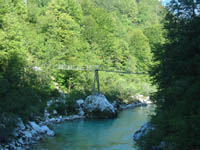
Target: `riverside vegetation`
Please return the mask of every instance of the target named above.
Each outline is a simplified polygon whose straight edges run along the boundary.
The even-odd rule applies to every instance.
[[[150,127],[154,130],[148,130],[148,133],[143,136],[137,142],[140,150],[148,150],[152,149],[157,150],[199,150],[200,148],[200,101],[200,35],[200,0],[192,0],[188,1],[184,0],[171,0],[168,6],[168,12],[165,21],[165,28],[167,32],[165,44],[159,46],[154,55],[158,63],[154,67],[152,71],[152,75],[156,84],[158,85],[158,90],[154,95],[154,103],[157,105],[156,112],[152,117],[150,123]]]
[[[157,52],[157,47],[165,42],[163,26],[163,19],[166,11],[162,5],[156,0],[125,0],[121,1],[117,0],[24,0],[0,0],[0,134],[0,143],[6,143],[13,138],[13,131],[20,117],[24,122],[41,120],[48,100],[55,100],[55,105],[50,106],[49,111],[55,110],[62,115],[75,113],[75,101],[80,98],[90,95],[93,81],[93,72],[59,70],[56,66],[57,64],[86,65],[100,65],[111,70],[119,70],[137,72],[148,72],[152,65],[157,64],[153,59],[153,52]],[[138,94],[149,95],[156,90],[156,87],[151,85],[151,77],[147,75],[129,75],[109,73],[100,73],[101,91],[109,100],[122,100],[130,101],[132,95]],[[65,99],[65,103],[57,101],[61,91],[68,95]]]

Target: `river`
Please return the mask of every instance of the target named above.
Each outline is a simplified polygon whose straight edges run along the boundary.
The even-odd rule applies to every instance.
[[[33,150],[136,150],[135,144],[133,140],[133,133],[140,128],[140,126],[149,120],[149,114],[154,112],[154,106],[148,106],[146,107],[138,107],[133,109],[125,110],[120,113],[118,118],[114,119],[94,120],[78,120],[55,125],[54,128],[56,135],[55,137],[49,137],[45,139],[38,144],[33,146]]]

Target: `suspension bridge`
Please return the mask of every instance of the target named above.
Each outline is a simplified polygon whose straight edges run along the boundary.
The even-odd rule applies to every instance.
[[[94,80],[93,85],[92,94],[100,94],[100,86],[99,75],[99,71],[106,72],[110,72],[122,74],[129,74],[144,75],[148,75],[148,73],[142,72],[132,72],[128,71],[114,70],[105,69],[105,67],[104,66],[96,65],[91,65],[81,66],[75,65],[71,65],[61,64],[63,65],[58,65],[58,69],[60,70],[64,70],[81,71],[90,71],[94,72]]]

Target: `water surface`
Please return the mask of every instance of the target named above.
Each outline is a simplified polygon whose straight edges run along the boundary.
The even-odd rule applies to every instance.
[[[150,113],[152,113],[154,109],[152,105],[147,107],[138,107],[134,109],[125,110],[120,113],[118,118],[114,119],[96,120],[78,120],[70,122],[66,122],[58,125],[55,125],[54,129],[56,136],[51,138],[47,138],[38,144],[34,146],[33,150],[136,150],[135,144],[132,137],[134,132],[139,129],[142,124],[148,121],[148,117]]]

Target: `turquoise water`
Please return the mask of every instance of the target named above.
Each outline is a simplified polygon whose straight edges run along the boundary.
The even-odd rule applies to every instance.
[[[66,122],[55,126],[54,129],[56,136],[51,138],[46,138],[32,149],[37,150],[136,150],[135,144],[132,137],[134,132],[139,129],[142,124],[148,121],[148,117],[150,113],[154,110],[153,106],[149,106],[147,107],[140,107],[133,109],[125,110],[120,113],[118,118],[114,119],[96,120],[78,120],[70,122]]]

